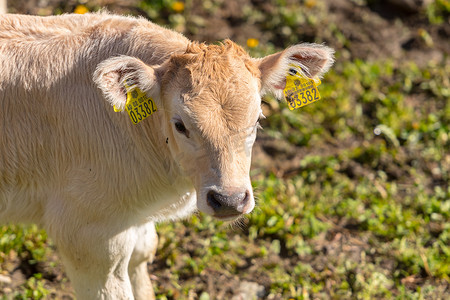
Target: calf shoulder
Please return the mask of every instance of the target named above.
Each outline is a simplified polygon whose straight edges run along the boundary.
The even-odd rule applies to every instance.
[[[173,53],[185,51],[188,40],[178,33],[160,27],[145,20],[104,14],[88,14],[83,16],[71,15],[44,17],[16,15],[0,15],[0,123],[0,221],[14,221],[43,223],[42,216],[71,207],[81,214],[95,218],[117,216],[138,211],[143,216],[160,216],[172,206],[181,210],[192,197],[192,190],[189,183],[177,172],[173,162],[163,147],[165,138],[161,136],[159,128],[162,116],[158,114],[152,115],[152,132],[145,132],[112,110],[92,81],[92,75],[98,63],[110,57],[121,55],[134,55],[148,64],[160,64]],[[136,136],[140,138],[139,145],[147,145],[145,154],[141,147],[136,147]]]

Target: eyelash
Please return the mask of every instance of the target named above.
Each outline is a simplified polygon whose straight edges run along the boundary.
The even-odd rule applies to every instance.
[[[189,130],[187,130],[183,122],[181,121],[175,121],[174,124],[175,128],[177,132],[184,135],[188,138],[189,138]],[[262,126],[261,126],[259,121],[257,121],[256,125],[255,123],[254,131],[259,130],[257,129],[262,129]]]
[[[188,139],[189,137],[189,132],[186,128],[182,121],[175,121],[174,125],[177,132],[181,133],[179,134],[184,134]]]

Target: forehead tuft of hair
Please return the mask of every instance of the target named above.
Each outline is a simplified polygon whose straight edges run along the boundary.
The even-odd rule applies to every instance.
[[[192,42],[188,45],[185,54],[203,54],[208,56],[221,55],[228,53],[231,53],[237,55],[242,55],[246,56],[247,54],[245,50],[241,47],[230,40],[226,40],[218,44],[214,44],[208,45],[204,43]]]
[[[185,67],[191,72],[193,81],[202,80],[215,78],[221,80],[236,74],[238,72],[242,72],[242,66],[244,66],[253,77],[260,78],[260,73],[259,69],[254,63],[252,59],[244,49],[230,40],[226,40],[222,43],[209,45],[204,43],[192,42],[188,45],[184,54],[174,55],[171,58],[171,64],[177,69]],[[198,76],[202,74],[207,76]]]

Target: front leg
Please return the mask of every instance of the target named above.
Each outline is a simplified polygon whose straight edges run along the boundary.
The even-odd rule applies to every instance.
[[[135,227],[137,239],[131,258],[128,269],[135,299],[139,300],[144,299],[155,299],[155,297],[150,279],[149,278],[147,263],[153,261],[157,247],[158,238],[153,221],[138,227]]]
[[[58,230],[51,230],[55,227],[50,228],[49,232],[56,244],[60,253],[68,275],[78,299],[134,299],[133,295],[132,286],[128,274],[128,265],[137,238],[134,230],[121,230],[111,224],[100,224],[72,227],[73,222],[68,222],[59,227]],[[64,232],[60,229],[64,227]]]

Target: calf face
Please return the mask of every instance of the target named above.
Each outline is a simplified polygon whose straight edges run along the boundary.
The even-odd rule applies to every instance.
[[[243,214],[251,212],[255,204],[249,174],[251,158],[251,149],[255,140],[258,124],[258,120],[261,116],[261,95],[269,91],[281,98],[289,68],[293,65],[299,66],[307,77],[321,76],[331,65],[333,51],[325,46],[315,45],[298,45],[261,59],[253,59],[240,47],[229,40],[220,45],[210,45],[191,43],[183,54],[173,54],[163,65],[150,67],[138,59],[129,57],[118,57],[107,60],[99,65],[94,76],[97,83],[111,103],[117,107],[123,108],[126,100],[124,86],[125,80],[130,80],[157,102],[159,113],[163,114],[161,127],[172,158],[180,168],[182,173],[190,179],[197,193],[197,206],[199,210],[225,220],[233,219]]]

